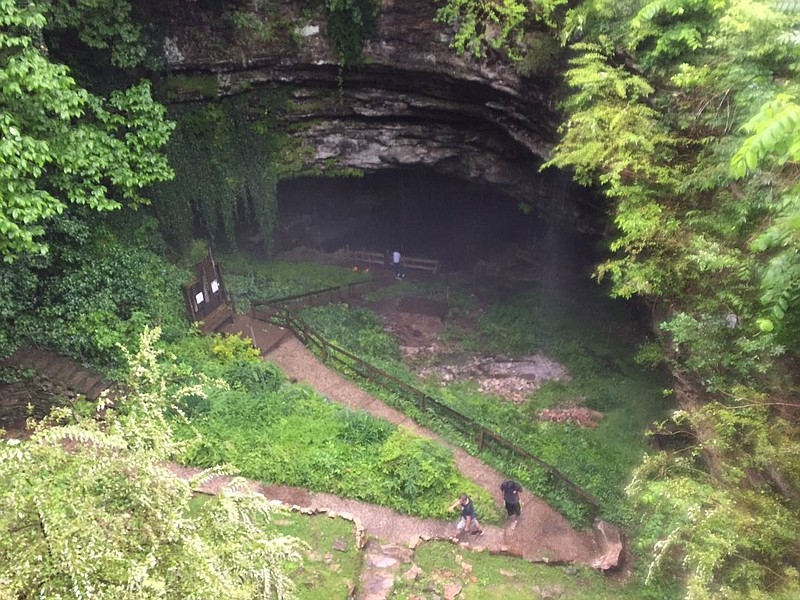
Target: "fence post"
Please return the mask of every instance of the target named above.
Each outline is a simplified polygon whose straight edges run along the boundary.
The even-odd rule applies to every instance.
[[[478,447],[479,451],[483,451],[484,441],[484,431],[482,427],[479,431],[478,442]]]
[[[321,344],[322,361],[323,363],[327,363],[328,359],[328,346],[327,342],[323,340]]]

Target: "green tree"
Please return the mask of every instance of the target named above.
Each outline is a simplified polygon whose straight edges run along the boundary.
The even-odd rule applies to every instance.
[[[96,211],[114,210],[124,205],[135,206],[146,202],[139,192],[144,186],[171,178],[172,172],[161,150],[168,140],[173,125],[165,120],[163,107],[152,100],[149,83],[143,82],[124,91],[115,91],[106,99],[95,96],[78,86],[67,67],[50,61],[42,36],[46,21],[40,5],[32,3],[21,4],[13,0],[0,0],[0,157],[0,253],[7,262],[24,253],[46,253],[48,248],[41,239],[47,220],[56,217],[70,204],[84,205]]]
[[[762,301],[768,308],[773,319],[783,322],[788,312],[793,311],[795,331],[800,330],[800,318],[797,314],[800,304],[800,187],[793,173],[800,158],[800,107],[792,95],[780,93],[760,107],[759,112],[743,125],[743,130],[750,134],[731,159],[732,175],[738,179],[762,177],[768,173],[774,183],[765,187],[777,197],[769,208],[770,220],[750,247],[755,251],[766,254],[769,258],[762,272]],[[761,323],[762,330],[772,330],[772,320],[764,319]]]
[[[799,483],[800,467],[795,458],[800,450],[796,434],[785,420],[775,418],[765,397],[751,395],[744,389],[726,405],[712,401],[695,411],[680,411],[673,416],[678,424],[705,433],[697,444],[678,454],[663,452],[646,458],[636,471],[628,489],[638,508],[647,516],[639,546],[652,554],[647,577],[653,583],[663,576],[669,581],[675,572],[685,572],[686,599],[733,598],[795,598],[800,591],[800,556],[796,543],[800,531],[797,507],[787,502],[785,494],[794,495]]]
[[[380,2],[373,0],[324,0],[322,4],[326,17],[328,35],[339,58],[341,67],[351,66],[360,62],[365,38],[375,30],[380,9]]]
[[[524,24],[529,12],[529,5],[518,0],[503,0],[498,2],[482,0],[449,0],[437,11],[436,20],[452,26],[455,30],[452,46],[461,54],[465,53],[478,58],[485,58],[489,49],[496,50],[503,47],[513,58],[519,58],[517,48],[522,42],[525,30]]]
[[[237,481],[206,501],[195,501],[194,488],[216,472],[206,472],[189,481],[174,474],[168,462],[182,450],[174,441],[167,411],[175,411],[172,401],[186,393],[203,394],[197,385],[175,390],[165,379],[154,346],[159,334],[157,329],[143,332],[139,350],[131,355],[127,391],[112,402],[101,401],[102,419],[82,417],[68,409],[54,410],[50,417],[35,425],[33,436],[26,441],[5,440],[0,445],[0,598],[250,598],[291,597],[293,586],[281,568],[285,562],[299,559],[297,540],[270,536],[265,528],[274,509],[259,495]]]
[[[91,48],[109,51],[112,64],[125,68],[137,67],[145,58],[146,49],[142,39],[142,27],[131,17],[132,7],[128,0],[53,0],[42,4],[50,32],[75,32],[79,40]]]
[[[277,177],[273,161],[277,152],[274,137],[269,134],[270,124],[250,116],[260,108],[258,97],[244,96],[240,98],[197,106],[176,107],[172,113],[178,125],[167,147],[167,153],[176,173],[174,180],[152,187],[153,207],[166,238],[176,247],[186,248],[196,230],[201,232],[210,240],[219,241],[232,248],[236,247],[237,226],[245,225],[261,236],[265,249],[270,250],[277,212]]]
[[[800,347],[797,183],[797,30],[800,14],[793,3],[751,0],[631,0],[617,3],[595,0],[570,6],[554,33],[567,42],[572,56],[567,74],[562,135],[549,164],[573,171],[581,182],[603,188],[613,222],[610,258],[598,267],[596,277],[611,279],[615,295],[649,303],[660,330],[663,351],[675,377],[675,395],[683,410],[675,416],[676,423],[696,436],[696,444],[646,460],[628,491],[643,511],[643,545],[651,554],[651,579],[682,577],[688,599],[795,597],[800,559],[794,549],[800,484],[796,451],[798,432],[791,419],[798,402],[791,371]]]

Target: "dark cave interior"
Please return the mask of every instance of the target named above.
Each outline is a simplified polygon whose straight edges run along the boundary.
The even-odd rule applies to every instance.
[[[278,189],[278,227],[276,233],[276,251],[280,252],[301,246],[332,252],[343,248],[384,252],[399,250],[405,255],[439,260],[443,270],[470,271],[481,261],[509,265],[515,255],[542,270],[541,274],[558,273],[562,276],[587,276],[599,259],[599,236],[582,233],[562,220],[522,209],[517,202],[495,188],[421,169],[396,169],[369,174],[361,178],[306,177],[280,182]],[[562,194],[573,193],[576,186],[564,178]],[[558,182],[543,180],[558,194]]]

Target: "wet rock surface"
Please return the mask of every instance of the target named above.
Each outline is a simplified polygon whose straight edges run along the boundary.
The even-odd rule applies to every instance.
[[[484,355],[460,351],[443,338],[448,311],[447,303],[401,295],[400,299],[365,304],[380,315],[384,323],[384,329],[398,340],[403,355],[421,377],[426,378],[433,377],[445,385],[457,381],[476,381],[481,392],[493,394],[516,403],[526,402],[529,395],[548,381],[569,381],[571,377],[564,365],[541,353],[514,358],[500,355]],[[460,326],[467,329],[473,327],[481,311],[474,311],[469,317],[462,316]],[[594,420],[595,416],[581,414],[580,421]],[[554,413],[544,416],[545,420],[570,420],[555,418]],[[581,410],[565,413],[578,415]]]
[[[323,173],[332,168],[354,168],[366,173],[421,166],[443,175],[492,186],[512,198],[574,223],[580,217],[577,205],[589,206],[581,189],[555,170],[539,173],[537,167],[549,158],[557,121],[553,91],[557,76],[522,77],[511,62],[497,52],[482,60],[454,52],[452,28],[434,21],[438,5],[422,0],[383,0],[375,34],[364,42],[363,63],[351,65],[342,73],[327,34],[327,21],[321,14],[307,12],[305,5],[286,3],[281,8],[284,24],[276,26],[268,14],[252,14],[274,28],[274,37],[268,42],[239,31],[201,3],[185,0],[175,2],[168,16],[161,9],[146,17],[157,22],[162,34],[160,45],[170,78],[209,79],[212,92],[198,98],[198,85],[168,85],[170,98],[180,101],[209,99],[208,95],[229,96],[265,88],[285,90],[291,108],[281,122],[310,152],[304,157],[306,169]],[[577,229],[595,230],[593,216]]]
[[[462,356],[458,362],[451,362],[446,355],[439,358],[441,364],[418,371],[424,377],[435,375],[443,382],[466,380],[476,381],[481,392],[493,394],[518,403],[525,402],[529,394],[537,389],[547,381],[568,381],[570,377],[565,367],[556,361],[541,354],[512,359],[500,356],[488,356],[474,355],[466,357]]]

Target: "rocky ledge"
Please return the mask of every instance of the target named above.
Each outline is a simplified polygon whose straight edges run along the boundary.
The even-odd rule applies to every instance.
[[[217,95],[232,95],[260,86],[283,87],[291,99],[291,114],[282,122],[309,150],[304,165],[310,174],[332,168],[366,171],[420,167],[494,187],[511,198],[549,214],[574,221],[581,212],[574,203],[586,195],[562,174],[537,172],[555,141],[555,118],[552,80],[520,76],[511,64],[498,55],[481,61],[459,55],[451,48],[452,32],[434,20],[437,4],[424,0],[383,0],[376,34],[365,42],[363,64],[341,71],[325,32],[326,23],[322,15],[299,16],[299,8],[284,5],[279,32],[269,43],[227,25],[199,2],[185,0],[168,17],[163,14],[162,47],[169,74],[175,75],[215,77]],[[591,229],[591,224],[576,224],[577,229]]]

